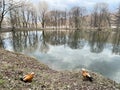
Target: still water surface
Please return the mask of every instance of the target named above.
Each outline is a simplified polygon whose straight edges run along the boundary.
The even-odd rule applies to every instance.
[[[101,74],[109,78],[118,82],[120,82],[120,37],[120,33],[114,33],[116,32],[108,33],[110,32],[93,31],[91,32],[81,31],[36,31],[31,31],[27,32],[10,32],[2,33],[1,38],[1,47],[5,48],[7,50],[18,52],[32,56],[36,57],[37,59],[46,64],[53,69],[58,70],[74,70],[84,68],[86,68],[90,70]]]

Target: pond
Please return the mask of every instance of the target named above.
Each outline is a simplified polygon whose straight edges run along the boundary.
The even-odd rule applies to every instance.
[[[48,65],[51,68],[55,70],[78,70],[82,68],[86,68],[90,70],[101,74],[104,75],[104,76],[116,81],[116,82],[120,82],[120,77],[119,79],[120,73],[120,33],[100,31],[78,31],[72,30],[68,31],[51,31],[47,30],[45,31],[31,31],[5,32],[1,34],[1,42],[0,47],[3,47],[4,49],[16,52],[18,52],[31,56],[35,57],[41,62]]]

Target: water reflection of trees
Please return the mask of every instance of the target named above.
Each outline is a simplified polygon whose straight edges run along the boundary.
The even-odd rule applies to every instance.
[[[98,53],[102,52],[107,41],[110,34],[109,32],[95,31],[91,32],[90,31],[89,39],[90,51],[93,52]]]
[[[45,42],[46,42],[52,45],[66,45],[66,44],[71,48],[73,49],[82,48],[84,45],[85,44],[83,38],[82,40],[83,36],[82,31],[45,31],[44,34],[43,39],[44,37]]]
[[[18,52],[22,52],[24,49],[24,52],[33,52],[37,50],[37,49],[41,51],[39,52],[44,52],[44,53],[48,52],[49,49],[49,45],[57,46],[60,45],[64,45],[69,47],[73,49],[82,49],[85,45],[87,40],[90,47],[90,51],[95,53],[99,53],[103,51],[104,47],[108,41],[109,42],[112,43],[112,48],[113,46],[112,52],[116,54],[120,54],[120,32],[110,34],[109,32],[95,31],[90,32],[80,31],[81,30],[77,31],[78,30],[74,31],[43,31],[39,32],[33,31],[24,31],[14,32],[16,31],[11,32],[12,34],[12,40],[10,40],[10,45],[12,44],[14,51]],[[5,47],[4,42],[6,42],[4,38],[4,37],[1,36],[0,43],[0,47],[6,48]],[[112,35],[110,39],[112,40],[110,40],[108,39],[109,35]],[[11,39],[10,37],[9,39]]]
[[[2,34],[0,32],[0,48],[4,48],[4,44],[2,38]]]
[[[68,41],[67,42],[68,46],[72,48],[72,49],[76,49],[80,48],[80,49],[84,47],[85,42],[83,38],[83,32],[81,31],[72,31],[74,32],[70,32],[68,36]]]
[[[67,40],[66,36],[66,32],[64,31],[45,31],[44,34],[44,40],[48,43],[52,45],[64,45],[66,42],[66,38]]]
[[[25,31],[21,32],[12,32],[13,40],[13,45],[14,51],[21,52],[23,50],[27,49],[28,52],[33,52],[33,51],[38,49],[39,46],[40,50],[40,51],[45,53],[48,52],[49,48],[49,44],[52,45],[66,45],[73,49],[80,49],[84,47],[85,43],[85,39],[88,39],[88,40],[90,47],[90,51],[95,53],[99,53],[103,51],[104,47],[107,42],[108,38],[110,34],[109,32],[95,31],[89,32],[89,36],[86,38],[86,33],[85,33],[82,31],[42,31],[42,34],[39,34],[35,32],[30,32],[32,31],[28,32]],[[115,33],[112,38],[112,43],[113,47],[112,52],[116,54],[120,54],[120,33]],[[38,38],[38,35],[41,35],[40,38]],[[39,43],[39,39],[40,39],[40,44],[37,43]]]
[[[40,51],[46,53],[48,52],[49,48],[47,41],[46,43],[47,37],[45,34],[45,31],[42,31],[42,34],[40,38],[41,43],[40,47]]]
[[[113,39],[112,44],[113,42],[113,47],[112,52],[116,54],[119,54],[120,56],[120,32],[115,32],[117,33],[114,33],[113,37],[112,41]]]
[[[18,52],[22,52],[22,50],[26,49],[30,50],[28,51],[31,52],[37,48],[38,42],[38,37],[37,33],[33,32],[32,33],[27,31],[22,31],[24,32],[19,31],[21,32],[12,32],[13,40],[12,38],[13,42],[12,40],[13,46],[14,51]]]

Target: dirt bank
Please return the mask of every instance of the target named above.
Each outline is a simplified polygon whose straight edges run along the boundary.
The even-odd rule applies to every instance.
[[[22,54],[10,52],[2,49],[0,49],[0,90],[120,90],[120,85],[114,81],[111,80],[106,78],[101,75],[91,72],[90,72],[93,77],[94,77],[94,81],[92,83],[88,81],[83,81],[81,76],[80,71],[55,71],[51,69],[46,65],[43,64],[39,62],[34,58],[29,57]],[[28,73],[28,72],[32,72],[34,71],[35,73],[35,77],[34,77],[32,82],[30,83],[25,83],[21,81],[20,82],[20,77]]]

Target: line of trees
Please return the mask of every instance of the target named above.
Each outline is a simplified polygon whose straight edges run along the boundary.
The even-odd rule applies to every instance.
[[[104,3],[97,3],[94,7],[92,14],[91,21],[91,26],[96,27],[98,27],[99,30],[101,27],[110,27],[111,26],[110,19],[111,19],[109,10],[108,9],[108,4]]]
[[[53,9],[55,10],[49,10],[49,6],[47,2],[43,1],[40,1],[36,8],[36,6],[35,6],[30,2],[19,0],[20,1],[10,0],[1,0],[0,3],[0,28],[5,26],[6,28],[6,25],[11,27],[14,28],[40,28],[38,27],[47,28],[71,28],[80,29],[88,27],[89,28],[98,28],[96,29],[110,28],[113,26],[114,26],[119,29],[120,25],[120,6],[118,7],[118,11],[114,13],[111,13],[109,10],[108,4],[104,3],[97,3],[95,4],[91,13],[87,14],[87,12],[86,7],[82,7],[78,6],[73,7],[68,11],[67,9],[63,10],[59,10]],[[5,24],[6,23],[8,24]]]

